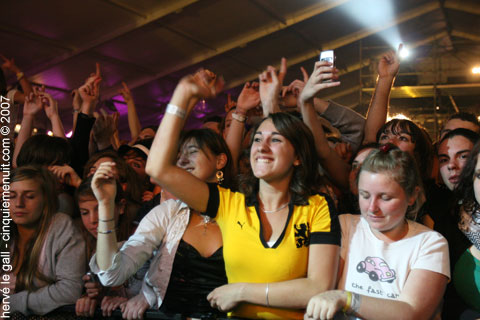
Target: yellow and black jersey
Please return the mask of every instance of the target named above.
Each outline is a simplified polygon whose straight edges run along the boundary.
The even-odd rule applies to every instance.
[[[245,282],[256,283],[271,283],[307,277],[309,246],[315,244],[329,244],[340,245],[340,232],[338,220],[334,208],[326,196],[320,195],[313,195],[308,200],[308,205],[300,206],[290,203],[287,221],[281,236],[270,248],[263,236],[258,202],[246,203],[244,195],[209,183],[210,195],[206,214],[216,219],[222,233],[224,255],[226,271],[229,283]],[[303,311],[272,308],[248,304],[242,304],[232,315],[249,318],[303,318]]]

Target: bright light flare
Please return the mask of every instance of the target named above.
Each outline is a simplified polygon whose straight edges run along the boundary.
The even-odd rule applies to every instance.
[[[396,113],[398,114],[389,114],[387,117],[387,122],[394,119],[399,119],[412,120],[409,117],[401,113]]]
[[[67,138],[71,138],[73,134],[73,131],[69,131],[71,132],[66,133],[66,136]]]
[[[472,73],[475,74],[480,74],[480,66],[475,66],[477,67],[472,68]]]
[[[395,49],[398,47],[398,43],[403,42],[398,27],[391,23],[395,20],[394,0],[352,0],[354,1],[349,1],[341,7],[344,12],[357,21],[367,29],[372,30],[378,30],[375,36],[379,36],[393,48]]]
[[[399,51],[399,55],[401,59],[407,59],[410,55],[410,50],[406,47],[405,46]]]

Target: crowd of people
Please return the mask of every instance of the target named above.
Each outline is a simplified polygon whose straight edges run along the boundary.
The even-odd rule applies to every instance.
[[[423,127],[408,119],[387,120],[389,95],[400,66],[396,51],[385,52],[378,63],[378,81],[366,117],[336,103],[318,98],[322,90],[341,85],[336,68],[327,61],[316,62],[310,75],[302,68],[303,78],[284,86],[288,62],[282,58],[279,71],[270,65],[254,82],[247,82],[236,100],[229,97],[224,118],[209,117],[202,128],[185,131],[183,126],[199,100],[215,98],[224,86],[223,79],[207,69],[181,78],[158,126],[141,127],[132,93],[124,82],[121,92],[127,106],[131,141],[119,140],[118,114],[97,110],[102,78],[99,64],[80,87],[72,91],[74,125],[72,138],[66,137],[55,99],[42,87],[32,86],[13,60],[3,57],[0,93],[22,112],[21,125],[13,147],[12,175],[2,184],[10,183],[9,205],[12,237],[0,243],[9,252],[12,262],[2,259],[2,283],[2,308],[11,314],[44,315],[62,306],[74,304],[77,316],[92,317],[99,308],[105,317],[119,309],[125,319],[142,319],[147,309],[196,318],[332,319],[339,316],[368,319],[475,319],[480,313],[480,125],[475,114],[455,113],[443,124],[439,138],[432,139]],[[44,111],[51,124],[53,136],[32,133],[35,117]],[[3,72],[17,75],[17,87],[8,87]]]

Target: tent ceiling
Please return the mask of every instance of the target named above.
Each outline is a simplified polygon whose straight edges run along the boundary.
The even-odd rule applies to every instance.
[[[414,51],[412,59],[403,62],[396,84],[400,87],[392,92],[392,106],[403,107],[406,114],[433,113],[433,86],[437,84],[437,95],[453,97],[440,100],[439,117],[452,111],[452,103],[459,95],[458,108],[476,112],[479,106],[479,79],[469,73],[474,63],[480,63],[478,56],[480,37],[480,4],[473,0],[379,0],[391,5],[393,14],[386,21],[375,24],[376,17],[366,23],[352,18],[347,12],[360,12],[359,3],[370,12],[377,8],[371,4],[377,0],[136,0],[30,1],[6,1],[0,14],[0,40],[3,44],[0,52],[15,60],[32,82],[45,85],[60,102],[61,112],[66,128],[70,128],[72,124],[70,91],[79,86],[94,68],[96,61],[101,64],[103,75],[101,99],[113,99],[121,113],[121,130],[127,133],[126,108],[118,92],[123,80],[131,87],[143,126],[158,123],[177,81],[185,74],[193,72],[200,67],[206,67],[224,76],[228,90],[235,98],[244,82],[253,80],[268,64],[277,65],[283,55],[288,59],[289,68],[286,83],[300,77],[300,65],[310,71],[321,49],[335,49],[342,82],[340,87],[328,90],[324,94],[363,112],[368,102],[375,79],[376,62],[380,54],[392,47],[388,42],[395,32]],[[208,101],[189,122],[189,126],[196,126],[205,114],[222,114],[226,96],[226,92],[213,101]],[[404,98],[423,99],[416,102]]]

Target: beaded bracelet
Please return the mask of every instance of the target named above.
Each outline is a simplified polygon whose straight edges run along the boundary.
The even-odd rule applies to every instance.
[[[114,229],[103,231],[98,230],[98,227],[97,229],[97,233],[102,234],[108,234],[112,233],[116,231],[116,229]]]

